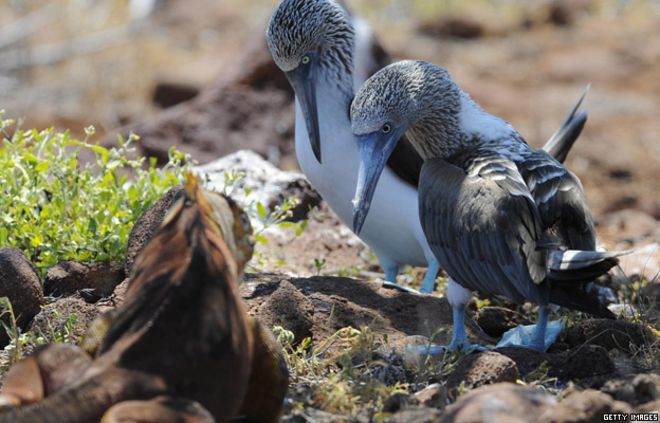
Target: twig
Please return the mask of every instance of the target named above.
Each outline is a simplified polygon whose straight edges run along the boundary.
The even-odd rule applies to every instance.
[[[105,31],[90,35],[83,36],[78,38],[60,43],[35,47],[25,52],[13,50],[0,54],[0,71],[7,72],[33,66],[41,66],[54,64],[76,56],[93,53],[125,42],[133,35],[137,32],[137,28],[130,26]]]

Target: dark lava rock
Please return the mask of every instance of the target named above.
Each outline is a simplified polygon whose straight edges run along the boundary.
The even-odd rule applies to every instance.
[[[199,87],[193,85],[175,81],[158,81],[154,89],[152,100],[157,105],[162,108],[167,108],[192,99],[198,95],[200,91]]]
[[[418,29],[423,34],[436,37],[470,39],[482,37],[484,33],[484,28],[481,23],[466,17],[449,17],[438,21],[426,22],[420,25]]]
[[[572,394],[563,400],[546,415],[544,420],[548,423],[598,423],[602,422],[604,413],[630,413],[630,408],[627,404],[615,400],[607,394],[593,390],[587,390],[578,392]]]
[[[72,297],[64,297],[46,305],[42,309],[34,318],[30,330],[36,333],[44,334],[50,337],[54,333],[65,338],[66,342],[75,342],[82,337],[93,320],[103,313],[114,308],[111,304],[89,304],[80,298],[71,296]]]
[[[484,385],[502,382],[515,382],[520,377],[516,363],[510,358],[502,354],[491,351],[481,353],[468,355],[460,359],[455,369],[449,377],[447,381],[447,385],[450,390],[456,392],[456,388],[463,383],[466,388],[471,389]]]
[[[567,330],[565,338],[567,343],[573,347],[587,343],[595,345],[599,345],[609,350],[615,348],[626,352],[630,352],[630,345],[639,346],[647,345],[655,340],[655,335],[647,328],[643,325],[623,320],[597,319],[590,319],[578,322]]]
[[[623,401],[633,405],[639,405],[653,401],[660,398],[660,376],[653,374],[640,374],[638,375],[620,379],[613,379],[608,381],[601,387],[601,391],[610,395],[616,400]]]
[[[516,364],[521,375],[526,376],[533,372],[539,371],[540,366],[544,366],[548,376],[557,378],[564,381],[591,378],[612,375],[617,369],[604,348],[596,345],[585,345],[558,353],[549,353],[517,348],[501,348],[496,351],[512,359]]]
[[[403,393],[397,393],[385,399],[383,406],[382,411],[386,413],[393,413],[410,408],[414,406],[419,404],[419,401],[413,396]]]
[[[39,312],[44,300],[42,285],[35,268],[20,249],[11,247],[0,247],[0,297],[7,297],[11,303],[19,327],[24,329],[34,316]],[[0,346],[6,345],[9,340],[8,336],[4,330],[0,330]],[[9,323],[8,317],[4,317],[6,323]]]
[[[182,188],[173,188],[168,191],[155,203],[137,219],[129,235],[124,269],[126,275],[130,275],[135,260],[146,244],[159,228],[165,215],[173,203],[181,196],[183,192]]]
[[[499,383],[481,387],[469,392],[461,397],[453,404],[447,407],[441,421],[446,423],[487,422],[538,422],[542,414],[554,406],[556,402],[554,397],[542,390],[510,383]]]
[[[519,312],[504,307],[489,306],[480,308],[476,317],[476,322],[488,335],[499,338],[508,330],[521,325],[527,325],[532,323]]]
[[[279,325],[294,333],[296,343],[301,341],[306,337],[311,336],[313,305],[309,299],[299,291],[288,281],[282,281],[279,285],[278,289],[264,302],[257,312],[258,319],[267,327],[271,327]]]
[[[617,369],[609,356],[606,349],[597,345],[586,345],[568,351],[559,355],[562,361],[551,370],[549,374],[557,377],[561,380],[583,379],[606,375],[613,375]]]
[[[384,421],[387,423],[430,423],[441,422],[442,411],[436,409],[423,407],[418,408],[406,409],[391,416]]]
[[[448,342],[451,335],[451,309],[446,299],[432,296],[421,296],[383,288],[381,283],[364,281],[343,277],[318,276],[307,278],[295,278],[285,275],[269,274],[247,275],[240,288],[242,296],[248,305],[249,313],[263,320],[266,326],[277,324],[281,313],[286,317],[292,319],[302,334],[308,333],[308,320],[312,322],[311,331],[315,343],[319,343],[340,329],[350,326],[357,328],[366,327],[378,334],[387,334],[389,348],[406,340],[411,335],[433,336],[442,331],[446,332],[446,339],[437,339],[438,343]]]
[[[115,286],[125,278],[123,264],[115,263],[81,263],[73,261],[62,261],[48,270],[44,282],[44,294],[58,297],[71,295],[83,289],[91,289],[85,291],[86,295],[90,295],[98,299],[107,297],[113,293]]]

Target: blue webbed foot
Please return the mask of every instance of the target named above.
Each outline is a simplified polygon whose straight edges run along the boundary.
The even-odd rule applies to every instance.
[[[539,316],[537,324],[533,325],[522,325],[505,332],[502,338],[496,346],[496,348],[507,347],[517,347],[530,349],[546,352],[556,340],[564,328],[564,321],[558,320],[548,322],[548,306],[539,306]]]
[[[546,352],[556,340],[564,328],[564,324],[562,320],[556,320],[548,322],[545,335],[542,341],[534,338],[537,331],[537,325],[522,325],[511,329],[504,333],[501,339],[496,346],[496,348],[511,347],[519,347]]]

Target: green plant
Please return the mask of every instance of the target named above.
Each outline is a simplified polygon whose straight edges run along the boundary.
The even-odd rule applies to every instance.
[[[18,327],[12,304],[8,297],[0,297],[0,305],[1,309],[0,314],[0,322],[9,339],[8,361],[10,366],[19,360],[22,355],[21,345],[18,341],[20,334],[20,330]],[[13,343],[14,347],[10,348]]]
[[[92,127],[86,128],[86,139],[78,140],[67,132],[59,132],[51,128],[43,131],[19,129],[12,120],[3,120],[0,112],[0,126],[3,136],[0,152],[0,183],[2,190],[0,197],[0,245],[19,247],[41,271],[61,260],[96,261],[121,260],[125,252],[127,240],[134,221],[166,191],[180,182],[183,171],[188,165],[189,157],[173,148],[169,152],[169,162],[161,169],[157,168],[155,159],[135,158],[134,144],[139,138],[132,135],[126,140],[118,137],[118,146],[107,148],[90,143],[89,138],[95,133]],[[14,130],[12,136],[8,134],[10,127]]]

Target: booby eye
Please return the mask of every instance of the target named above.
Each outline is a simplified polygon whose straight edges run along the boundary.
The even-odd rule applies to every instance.
[[[306,55],[302,57],[301,62],[304,65],[308,64],[310,61],[310,57],[307,55]]]
[[[381,129],[382,133],[387,134],[391,132],[391,128],[392,129],[390,124],[387,123],[383,125]]]

